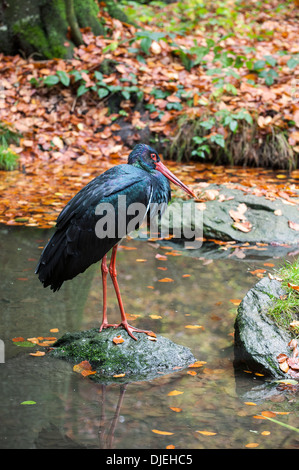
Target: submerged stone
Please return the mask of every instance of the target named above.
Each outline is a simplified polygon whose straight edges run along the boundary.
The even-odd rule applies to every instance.
[[[174,343],[163,336],[157,335],[153,342],[147,334],[134,332],[137,341],[131,338],[123,328],[109,328],[99,332],[99,328],[65,334],[53,345],[53,349],[50,354],[54,357],[71,361],[74,365],[87,360],[91,365],[96,374],[90,376],[93,380],[104,383],[116,381],[117,383],[151,379],[162,373],[168,373],[188,366],[196,361],[189,348]],[[124,341],[115,345],[113,339],[120,335]],[[122,377],[112,377],[121,374],[126,374]]]

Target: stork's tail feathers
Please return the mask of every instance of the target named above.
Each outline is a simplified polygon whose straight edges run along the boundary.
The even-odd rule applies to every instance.
[[[44,286],[45,287],[51,286],[49,287],[54,291],[59,290],[65,279],[64,269],[65,261],[64,251],[66,246],[66,241],[65,232],[56,231],[46,246],[43,251],[35,272]]]

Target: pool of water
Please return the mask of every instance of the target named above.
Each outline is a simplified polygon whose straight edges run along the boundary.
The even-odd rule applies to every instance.
[[[73,371],[72,364],[46,356],[34,357],[29,354],[37,348],[17,346],[12,338],[59,337],[68,331],[78,331],[100,325],[102,290],[99,266],[95,265],[73,280],[66,282],[58,293],[43,288],[33,273],[41,251],[51,231],[30,228],[1,226],[0,230],[1,284],[1,314],[0,337],[5,346],[5,362],[0,364],[0,448],[86,448],[119,449],[178,449],[240,449],[252,446],[263,449],[282,448],[293,449],[299,446],[298,433],[266,419],[255,419],[263,411],[274,411],[279,422],[295,428],[298,424],[298,397],[291,391],[282,391],[275,385],[268,386],[265,378],[246,371],[235,371],[233,364],[233,339],[236,310],[235,299],[241,299],[258,279],[249,272],[258,269],[272,270],[281,263],[280,257],[269,258],[261,252],[241,259],[235,256],[217,259],[210,256],[197,256],[182,249],[176,252],[170,246],[147,241],[126,240],[118,256],[118,276],[126,312],[132,316],[131,324],[154,331],[190,348],[197,360],[206,362],[201,367],[181,370],[148,381],[104,386]],[[110,322],[117,322],[119,318],[117,303],[111,284],[108,293],[108,317]],[[167,256],[167,260],[161,260],[156,254]],[[171,282],[159,282],[164,278],[170,278]]]

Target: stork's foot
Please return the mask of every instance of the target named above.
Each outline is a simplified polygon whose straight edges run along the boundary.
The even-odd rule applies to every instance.
[[[124,328],[127,332],[133,339],[137,341],[137,339],[133,334],[132,332],[135,332],[144,333],[150,336],[156,336],[152,331],[139,329],[129,325],[127,321],[123,321],[119,324],[115,326]]]
[[[116,324],[110,324],[106,322],[102,322],[101,326],[100,327],[99,332],[100,332],[104,329],[109,328],[111,327],[116,328],[120,325]]]

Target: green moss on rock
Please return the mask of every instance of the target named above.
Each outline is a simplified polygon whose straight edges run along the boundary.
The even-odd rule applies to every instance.
[[[135,333],[138,341],[131,338],[124,329],[120,328],[116,329],[111,328],[106,329],[101,332],[97,328],[73,333],[67,333],[54,344],[53,349],[49,355],[70,361],[75,364],[79,363],[84,360],[88,361],[96,372],[96,374],[90,377],[94,380],[103,382],[107,381],[113,381],[113,376],[119,374],[126,374],[123,381],[127,382],[152,378],[159,372],[164,371],[168,373],[176,367],[186,367],[196,360],[189,349],[183,346],[174,343],[168,339],[162,336],[157,336],[156,341],[151,341],[149,336],[143,333]],[[125,340],[119,344],[113,343],[113,338],[119,335]]]

